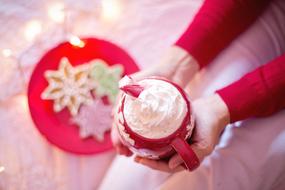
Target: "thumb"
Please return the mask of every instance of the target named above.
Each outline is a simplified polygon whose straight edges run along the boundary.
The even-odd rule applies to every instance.
[[[119,134],[118,133],[117,128],[115,123],[113,123],[113,125],[111,129],[111,139],[114,146],[116,146],[120,144]]]
[[[126,75],[122,78],[120,79],[119,83],[119,87],[120,87],[131,84],[136,83],[136,82],[146,78],[148,77],[155,76],[160,76],[160,75],[157,71],[156,66],[153,66],[153,67],[137,72],[130,75]]]
[[[153,76],[160,76],[161,74],[157,71],[158,69],[158,65],[155,65],[147,69],[145,69],[141,71],[135,73],[129,76],[135,81],[139,81],[145,78]]]

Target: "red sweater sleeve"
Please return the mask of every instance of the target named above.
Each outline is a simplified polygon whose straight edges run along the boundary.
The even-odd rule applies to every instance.
[[[201,68],[206,65],[214,59],[224,48],[230,44],[233,39],[234,39],[251,25],[263,11],[266,7],[269,4],[270,0],[206,0],[196,15],[194,19],[185,32],[175,44],[183,48],[189,52],[198,62]]]
[[[257,116],[266,116],[271,114],[281,109],[285,108],[285,54],[275,60],[265,65],[260,67],[254,71],[246,75],[236,82],[222,89],[217,91],[228,107],[230,114],[231,122],[242,120],[250,117]]]

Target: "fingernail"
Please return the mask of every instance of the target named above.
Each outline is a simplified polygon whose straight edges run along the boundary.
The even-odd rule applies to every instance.
[[[118,154],[122,154],[121,149],[118,147],[116,147],[116,151]]]
[[[118,154],[123,155],[124,155],[125,152],[124,151],[121,147],[117,146],[119,147],[116,147],[116,150]]]
[[[141,159],[140,157],[135,157],[134,160],[135,162],[139,163]]]

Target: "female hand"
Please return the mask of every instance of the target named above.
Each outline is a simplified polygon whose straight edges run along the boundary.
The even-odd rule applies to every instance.
[[[166,78],[171,81],[175,82],[183,88],[187,85],[198,70],[199,66],[192,56],[188,54],[185,50],[177,46],[174,46],[169,49],[161,59],[159,63],[147,69],[134,74],[131,76],[134,81],[144,79],[142,78],[153,76],[160,76]],[[127,147],[126,147],[120,142],[118,133],[117,129],[118,121],[118,117],[116,111],[117,109],[115,104],[115,108],[113,112],[114,119],[113,126],[111,132],[112,141],[118,153],[127,156],[131,156],[132,154]]]
[[[192,102],[192,113],[195,119],[195,129],[192,137],[193,144],[189,145],[193,150],[196,154],[201,162],[208,155],[214,150],[215,146],[219,141],[221,134],[225,126],[230,122],[230,118],[227,106],[217,93],[213,95],[213,96],[196,100]],[[170,161],[155,160],[145,159],[147,158],[136,157],[135,161],[142,164],[154,169],[172,173],[185,169],[182,167],[183,161],[179,155],[177,153],[168,160]]]
[[[142,71],[136,73],[131,76],[135,80],[140,80],[146,77],[155,76],[160,76],[166,78],[171,81],[179,85],[183,88],[187,85],[197,72],[199,69],[199,65],[197,61],[185,50],[181,48],[178,46],[173,46],[167,50],[161,58],[159,63],[154,65],[151,67]]]

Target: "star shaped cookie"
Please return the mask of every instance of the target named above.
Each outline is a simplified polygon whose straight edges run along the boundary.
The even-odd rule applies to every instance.
[[[104,136],[105,132],[110,130],[112,123],[111,113],[112,107],[111,105],[105,105],[102,101],[101,99],[97,99],[90,105],[86,105],[82,106],[78,115],[74,117],[71,121],[76,124],[77,124],[80,129],[80,137],[82,138],[86,138],[91,136],[98,140],[102,142],[104,140]]]
[[[45,77],[50,85],[46,88],[41,95],[42,99],[50,100],[54,100],[53,108],[55,112],[60,112],[63,108],[67,107],[72,116],[76,115],[79,109],[82,104],[89,104],[93,101],[91,93],[92,88],[89,81],[90,65],[86,64],[75,67],[72,66],[67,58],[63,57],[60,61],[58,70],[49,70],[45,72]]]
[[[110,103],[113,104],[119,91],[118,83],[123,73],[123,66],[119,65],[108,66],[104,61],[99,59],[96,59],[90,62],[91,66],[91,70],[90,75],[91,79],[95,85],[95,87],[93,91],[97,98],[100,98],[104,96],[107,96]]]

